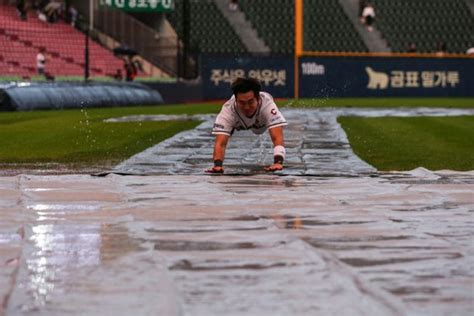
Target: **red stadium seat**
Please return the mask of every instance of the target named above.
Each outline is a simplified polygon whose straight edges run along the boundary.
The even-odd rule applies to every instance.
[[[53,24],[41,22],[33,13],[29,13],[27,21],[20,21],[14,6],[0,5],[0,75],[7,75],[32,76],[36,75],[36,55],[41,48],[45,49],[46,63],[46,71],[54,76],[59,75],[82,76],[84,72],[84,46],[85,41],[84,34],[67,24],[60,22]],[[102,76],[107,73],[115,73],[117,68],[123,68],[122,60],[114,56],[112,52],[91,40],[90,45],[90,57],[91,73]]]

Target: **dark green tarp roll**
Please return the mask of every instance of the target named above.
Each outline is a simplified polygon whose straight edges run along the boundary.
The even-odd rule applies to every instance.
[[[73,108],[109,107],[143,105],[153,105],[163,103],[163,98],[159,92],[139,83],[127,83],[119,82],[107,83],[93,82],[85,83],[62,82],[58,83],[16,83],[0,86],[0,111],[18,111]]]

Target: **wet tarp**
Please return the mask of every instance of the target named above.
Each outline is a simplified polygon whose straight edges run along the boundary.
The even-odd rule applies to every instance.
[[[0,315],[115,315],[215,316],[334,315],[375,316],[424,315],[474,315],[474,246],[473,242],[474,172],[432,171],[418,169],[408,173],[385,174],[378,177],[319,177],[262,175],[246,176],[166,175],[156,176],[109,176],[102,178],[85,175],[0,177],[0,303]]]
[[[47,109],[57,109],[91,107],[124,106],[162,104],[163,98],[159,92],[139,83],[130,83],[118,82],[108,83],[90,82],[86,83],[72,82],[63,82],[59,83],[17,83],[0,86],[0,111],[17,111]]]
[[[341,116],[382,117],[448,116],[474,115],[474,109],[424,108],[396,108],[392,109],[348,108],[290,109],[282,107],[281,110],[288,122],[284,132],[287,155],[285,159],[285,169],[275,173],[284,176],[292,175],[311,176],[358,176],[375,174],[377,170],[356,156],[351,148],[346,134],[336,119]],[[194,129],[182,132],[130,158],[114,168],[113,173],[139,175],[200,174],[212,164],[212,156],[214,145],[214,137],[211,132],[215,115],[138,115],[108,119],[110,123],[131,121],[196,120],[204,122]],[[251,175],[264,172],[263,167],[273,163],[273,146],[268,132],[258,136],[248,131],[237,131],[232,137],[226,150],[225,166],[226,174],[243,175]]]

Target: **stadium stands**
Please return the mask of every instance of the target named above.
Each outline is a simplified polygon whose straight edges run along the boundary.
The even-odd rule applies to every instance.
[[[331,0],[304,0],[304,49],[310,51],[352,51],[365,52],[367,49],[337,1]],[[257,1],[249,0],[242,0],[238,2],[247,17],[257,30],[259,35],[274,52],[281,53],[292,53],[294,48],[294,42],[293,38],[294,30],[294,1],[290,0],[261,0]]]
[[[294,2],[290,0],[261,0],[257,1],[249,0],[240,0],[239,5],[246,16],[256,30],[260,38],[262,38],[273,53],[279,53],[288,54],[293,52],[294,44]]]
[[[439,41],[446,43],[447,52],[454,53],[465,53],[468,48],[474,46],[474,20],[464,0],[431,0],[427,1],[419,0],[373,0],[377,13],[376,22],[377,28],[381,30],[388,42],[394,52],[405,52],[410,42],[415,43],[419,52],[436,52]]]
[[[366,52],[367,48],[354,27],[352,23],[343,10],[338,1],[332,0],[304,0],[304,46],[306,51],[351,52]]]
[[[36,56],[39,50],[43,48],[47,59],[46,72],[53,76],[84,76],[84,35],[68,24],[61,22],[52,24],[39,21],[32,11],[27,21],[20,20],[14,7],[0,4],[0,75],[9,76],[31,77],[36,75]],[[91,76],[103,76],[115,74],[117,69],[123,69],[123,62],[117,58],[109,51],[93,41],[90,41],[90,70]]]
[[[189,0],[190,8],[190,38],[191,44],[201,52],[214,53],[239,53],[247,51],[244,46],[229,23],[221,13],[213,1],[214,0]],[[182,39],[183,36],[183,25],[182,20],[183,0],[176,0],[174,12],[167,14],[168,19]]]
[[[419,52],[435,52],[440,41],[446,43],[447,52],[462,53],[474,45],[474,19],[464,0],[372,0],[376,10],[376,27],[382,32],[393,52],[405,52],[411,42],[415,43]],[[82,76],[84,72],[84,35],[69,25],[62,22],[51,24],[40,21],[30,10],[28,21],[21,21],[14,6],[1,4],[0,9],[0,75],[29,77],[36,76],[36,55],[40,49],[45,49],[47,60],[46,71],[54,76]],[[304,50],[323,52],[366,52],[367,48],[350,20],[337,0],[304,0]],[[273,54],[292,54],[294,47],[294,0],[239,0],[239,7]],[[193,50],[206,53],[243,53],[247,50],[232,27],[218,8],[213,0],[189,0],[190,10],[190,39]],[[110,76],[117,73],[118,68],[123,70],[123,61],[94,41],[90,41],[91,76]],[[165,14],[178,33],[183,38],[183,0],[176,0],[175,12]]]

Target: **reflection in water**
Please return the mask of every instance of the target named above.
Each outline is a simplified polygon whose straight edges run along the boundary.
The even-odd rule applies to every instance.
[[[96,265],[100,264],[100,249],[101,243],[100,228],[100,224],[89,224],[75,227],[71,225],[37,225],[32,228],[32,234],[30,239],[37,251],[32,251],[31,256],[26,259],[28,274],[26,282],[27,292],[34,298],[30,306],[23,306],[24,310],[33,310],[45,305],[48,301],[53,293],[57,295],[65,291],[68,278],[68,274],[74,273],[74,270],[80,267]]]
[[[98,211],[100,208],[100,206],[93,204],[89,205],[79,204],[81,205],[61,204],[35,204],[31,206],[28,206],[28,209],[35,211],[45,211],[53,214],[66,214],[71,211],[82,211],[80,212],[89,211]],[[67,211],[64,210],[67,209]]]
[[[300,216],[294,216],[296,217],[286,215],[284,216],[279,214],[277,215],[273,215],[272,218],[274,221],[277,227],[281,229],[303,229],[303,222]]]
[[[295,217],[295,219],[294,219],[292,228],[295,229],[301,229],[302,227],[302,221],[300,217]]]
[[[141,247],[140,241],[134,239],[129,236],[129,232],[127,228],[120,225],[114,224],[102,224],[100,228],[101,241],[100,250],[100,260],[103,265],[106,262],[111,261],[138,251],[144,250],[146,249]]]
[[[54,290],[54,284],[52,281],[56,276],[56,270],[48,268],[48,259],[44,255],[49,252],[50,252],[53,245],[52,240],[52,225],[40,225],[32,228],[32,236],[30,240],[33,241],[38,250],[36,253],[37,257],[27,259],[27,265],[30,279],[28,289],[33,297],[36,306],[40,305],[44,305],[48,298],[48,294]]]

